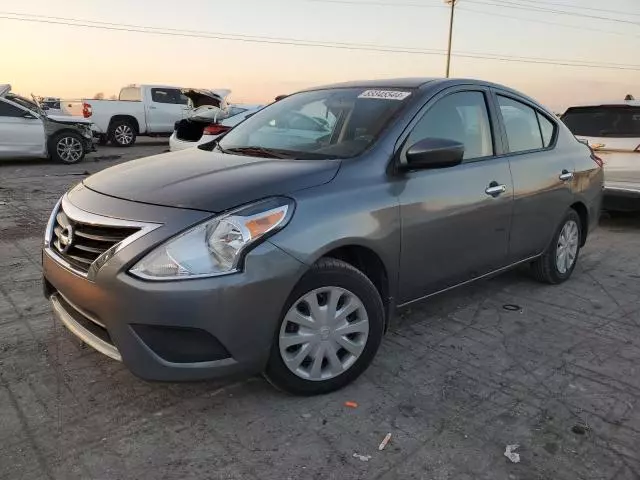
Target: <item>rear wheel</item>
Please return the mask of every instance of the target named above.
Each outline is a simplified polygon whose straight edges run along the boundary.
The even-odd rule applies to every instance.
[[[575,210],[570,209],[559,226],[554,236],[554,239],[546,251],[542,256],[532,263],[532,271],[535,278],[542,282],[552,284],[558,284],[567,280],[571,275],[577,262],[579,254],[582,235],[580,218]]]
[[[121,147],[130,147],[135,143],[136,137],[136,130],[130,121],[126,120],[115,120],[111,125],[109,131],[109,138],[114,145]]]
[[[319,261],[300,281],[292,293],[286,305],[272,345],[271,355],[265,373],[268,380],[277,387],[290,393],[301,395],[311,395],[327,393],[339,389],[356,379],[368,366],[376,354],[382,338],[384,326],[384,307],[377,289],[364,274],[349,264],[339,260],[326,258]]]
[[[50,139],[48,147],[50,155],[52,159],[63,163],[70,164],[78,163],[84,158],[85,154],[83,143],[83,139],[78,133],[68,131],[70,132],[61,132],[55,135]]]

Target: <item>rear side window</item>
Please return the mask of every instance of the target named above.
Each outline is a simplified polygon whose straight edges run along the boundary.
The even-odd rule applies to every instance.
[[[541,129],[538,123],[538,114],[534,109],[525,104],[507,97],[498,96],[499,105],[506,131],[510,152],[518,152],[541,149],[543,148],[543,141]]]
[[[575,107],[568,109],[562,118],[563,121],[574,135],[594,137],[640,137],[640,107],[624,106]]]
[[[152,88],[151,91],[152,101],[159,103],[172,104],[180,104],[184,105],[188,104],[188,98],[182,94],[180,90],[176,89],[164,88]]]
[[[121,89],[119,100],[126,101],[141,101],[141,95],[140,88],[134,87],[128,87]]]
[[[0,100],[0,117],[23,117],[26,112],[17,107],[4,102]]]

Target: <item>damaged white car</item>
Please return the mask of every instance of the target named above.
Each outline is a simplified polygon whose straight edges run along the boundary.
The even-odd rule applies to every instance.
[[[227,104],[227,100],[230,90],[214,90],[210,91],[204,90],[185,89],[181,92],[189,98],[190,103],[195,107],[189,112],[187,117],[175,123],[175,128],[170,140],[170,151],[176,151],[181,150],[209,142],[226,132],[249,116],[261,109],[264,105]]]
[[[3,83],[0,87],[0,158],[50,158],[54,160],[69,164],[80,162],[87,152],[94,150],[92,138],[91,122],[81,117],[49,115],[39,104],[36,100],[30,100],[15,94],[11,93],[11,86]]]

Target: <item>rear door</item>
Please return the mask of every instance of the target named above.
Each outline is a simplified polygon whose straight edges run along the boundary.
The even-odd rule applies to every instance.
[[[575,166],[571,151],[562,151],[556,148],[556,141],[558,134],[557,120],[534,104],[510,92],[494,90],[494,96],[500,115],[503,140],[506,146],[506,155],[510,163],[514,187],[514,207],[509,248],[510,262],[517,262],[539,254],[546,248],[559,224],[573,200],[573,183]]]
[[[11,103],[4,99],[0,98],[0,158],[42,156],[45,152],[45,136],[43,121],[27,110]]]
[[[145,102],[147,127],[150,133],[171,133],[174,129],[175,122],[182,119],[183,113],[188,106],[188,99],[184,96],[180,90],[176,88],[155,87],[149,89],[150,98]]]
[[[561,118],[578,139],[585,140],[604,162],[605,180],[607,190],[638,190],[640,186],[640,106],[624,105],[604,105],[589,107],[574,107],[567,110]]]
[[[465,156],[462,164],[448,168],[413,171],[402,177],[398,186],[402,226],[400,280],[400,303],[405,303],[501,268],[507,264],[509,231],[512,213],[512,199],[513,191],[508,159],[500,156],[503,147],[494,134],[497,115],[488,89],[481,87],[449,89],[430,100],[401,140],[400,161],[405,161],[405,153],[410,146],[425,138],[445,138],[462,142],[465,147]]]

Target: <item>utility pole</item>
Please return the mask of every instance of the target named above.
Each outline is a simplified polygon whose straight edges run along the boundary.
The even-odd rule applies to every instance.
[[[451,51],[452,45],[452,41],[453,27],[455,6],[458,0],[444,0],[446,5],[447,4],[451,5],[450,19],[448,41],[447,55],[446,68],[446,77],[449,78],[450,74]]]

